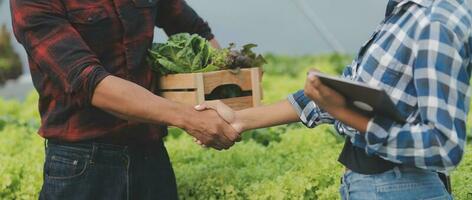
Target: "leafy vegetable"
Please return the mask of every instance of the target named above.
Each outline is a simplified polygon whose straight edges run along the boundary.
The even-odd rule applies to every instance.
[[[164,75],[166,74],[183,73],[206,72],[228,69],[234,69],[252,67],[260,67],[266,62],[262,56],[255,53],[251,50],[258,45],[252,44],[245,45],[241,51],[233,50],[236,45],[232,44],[228,48],[222,49],[214,49],[207,40],[195,34],[191,35],[187,33],[180,33],[170,37],[167,43],[158,43],[153,45],[152,49],[150,49],[150,59],[153,64],[153,69]]]
[[[150,51],[150,57],[154,64],[154,69],[164,74],[175,73],[202,72],[213,71],[217,69],[214,65],[209,65],[211,51],[208,41],[196,35],[182,34],[178,34],[171,37],[167,43],[163,44],[159,43],[154,45]]]

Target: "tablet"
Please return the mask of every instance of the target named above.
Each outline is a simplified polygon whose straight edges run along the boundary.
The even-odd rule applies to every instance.
[[[377,115],[387,117],[397,122],[401,123],[405,123],[405,119],[396,108],[394,104],[390,98],[385,91],[377,87],[370,86],[363,83],[340,78],[327,75],[322,73],[316,72],[309,72],[319,78],[322,83],[336,91],[345,97],[349,107],[350,107],[370,117]]]

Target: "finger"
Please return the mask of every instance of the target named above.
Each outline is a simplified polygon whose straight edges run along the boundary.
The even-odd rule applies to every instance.
[[[322,85],[323,85],[319,78],[315,76],[310,79],[310,84],[313,86],[311,87],[318,88]]]
[[[326,97],[324,98],[332,96],[333,92],[332,94],[332,89],[328,87],[327,87],[324,85],[320,85],[317,89],[319,93],[319,95],[322,97]]]
[[[229,125],[228,125],[223,128],[223,133],[226,137],[227,138],[232,142],[232,145],[239,140],[240,140],[240,133],[233,128],[233,126]]]
[[[314,98],[318,98],[319,96],[319,91],[310,83],[308,81],[305,85],[304,91],[306,95],[313,99]]]
[[[202,143],[202,145],[200,146],[207,148],[212,148],[218,150],[222,150],[223,148],[223,146],[222,145],[217,143],[218,142],[210,142],[208,143]]]
[[[236,140],[234,141],[235,143],[243,141],[242,140],[242,135],[241,134],[243,133],[239,132],[238,133]]]
[[[308,88],[308,90],[306,87],[305,92],[304,90],[306,96],[308,97],[312,100],[316,102],[318,102],[320,98],[320,94],[319,93],[316,89],[312,88]]]
[[[207,107],[206,102],[202,102],[204,103],[195,106],[194,109],[198,111],[203,111],[207,109]]]
[[[315,76],[315,74],[320,72],[320,71],[314,68],[312,68],[308,70],[307,75],[309,77]]]
[[[219,100],[214,100],[216,101],[206,101],[203,105],[207,108],[205,109],[210,109],[216,111],[220,118],[227,122],[227,123],[231,123],[233,122],[235,117],[235,113],[233,109]]]
[[[227,133],[227,130],[225,129],[221,132],[223,133],[218,134],[217,139],[217,141],[215,141],[218,145],[220,147],[223,149],[227,149],[234,145],[234,140],[231,139],[231,135]]]
[[[224,136],[222,137],[220,136],[224,134],[217,134],[219,135],[214,137],[217,137],[209,141],[208,143],[204,143],[206,146],[211,147],[217,150],[221,150],[229,148],[231,145],[232,147],[230,140],[224,137]]]
[[[205,145],[202,141],[198,140],[196,140],[196,142],[198,145],[205,146]]]
[[[201,133],[195,138],[201,143],[199,144],[208,148],[210,147],[218,150],[222,150],[223,149],[225,145],[221,143],[218,139],[215,138],[215,136],[211,136],[211,134]]]
[[[213,101],[206,101],[200,104],[195,106],[195,110],[200,111],[206,110],[210,109],[217,110],[218,107],[221,102],[217,100]],[[225,105],[224,103],[223,105]]]
[[[195,142],[203,148],[208,148],[207,145],[205,145],[202,141],[198,140]]]
[[[226,146],[230,146],[226,144],[222,142],[221,143],[221,138],[218,136],[213,136],[210,134],[208,134],[204,133],[206,134],[200,134],[198,135],[196,143],[199,145],[204,146],[208,148],[209,147],[219,150],[226,148]]]
[[[212,144],[214,145],[208,146],[216,150],[220,151],[226,148],[227,147],[225,147],[220,144],[216,145],[217,144]]]
[[[220,101],[218,100],[214,100],[212,101],[206,101],[205,104],[208,110],[209,109],[218,110],[218,108],[222,106],[222,105],[227,106]]]
[[[223,149],[228,149],[232,146],[234,145],[234,141],[232,140],[227,136],[223,133],[222,132],[220,139],[221,137],[220,143],[220,147]]]

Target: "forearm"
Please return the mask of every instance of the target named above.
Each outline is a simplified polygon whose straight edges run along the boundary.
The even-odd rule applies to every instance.
[[[279,125],[297,122],[300,120],[299,117],[289,101],[287,100],[275,104],[247,109],[236,112],[236,121],[235,125],[240,127],[243,131]]]
[[[344,107],[345,108],[331,108],[333,109],[327,108],[326,110],[332,117],[348,126],[353,128],[357,130],[362,134],[366,132],[367,128],[370,118],[367,117],[359,113],[348,108]]]
[[[158,124],[165,124],[180,127],[184,124],[183,120],[186,119],[182,116],[188,116],[192,114],[193,110],[191,107],[172,102],[161,97],[155,95],[141,86],[126,80],[113,76],[107,76],[96,86],[92,99],[92,105],[115,115],[126,120]]]

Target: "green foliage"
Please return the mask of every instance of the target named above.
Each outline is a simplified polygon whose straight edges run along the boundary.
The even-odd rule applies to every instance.
[[[339,178],[343,172],[343,168],[337,161],[337,157],[342,147],[342,140],[334,137],[330,126],[322,126],[315,129],[307,129],[298,123],[275,127],[248,132],[243,135],[243,141],[228,151],[220,152],[202,148],[195,144],[189,136],[179,129],[171,129],[166,143],[176,174],[180,198],[187,199],[338,199]],[[31,94],[24,103],[0,100],[0,199],[37,199],[42,180],[42,167],[44,158],[43,141],[36,133],[39,121],[37,110],[37,94]],[[334,74],[339,73],[343,65],[349,63],[343,56],[332,55],[293,57],[268,55],[269,64],[265,67],[266,73],[263,78],[264,96],[264,103],[272,103],[285,99],[288,94],[302,88],[307,69],[314,67],[324,72]],[[472,199],[472,190],[470,184],[472,180],[472,154],[468,150],[461,165],[452,175],[455,198],[461,200]],[[284,73],[279,67],[285,69],[294,75]],[[472,122],[469,117],[468,130]],[[472,145],[469,143],[467,149],[471,149]]]
[[[281,135],[281,142],[268,144],[266,147],[251,140],[244,142],[225,152],[220,152],[202,149],[192,142],[190,138],[186,136],[178,139],[169,139],[166,143],[172,158],[177,177],[180,197],[184,199],[307,199],[321,198],[326,199],[334,199],[338,196],[337,191],[339,184],[339,178],[342,172],[342,167],[336,163],[336,158],[341,148],[341,144],[337,143],[334,138],[329,136],[323,128],[314,130],[304,129],[292,129],[290,133]]]
[[[232,53],[233,59],[231,68],[244,67],[262,67],[266,62],[265,58],[261,55],[255,53],[252,49],[258,46],[255,44],[245,44],[240,52],[236,51],[233,50]],[[230,48],[230,51],[233,46],[233,44],[231,44],[229,50]]]
[[[265,58],[268,64],[264,68],[265,72],[270,75],[281,76],[293,78],[299,78],[299,76],[304,76],[309,68],[315,68],[329,74],[340,74],[346,65],[350,63],[351,59],[351,56],[335,54],[324,55],[318,56],[286,56],[282,55],[266,54]]]
[[[13,50],[11,43],[10,33],[7,31],[5,25],[3,25],[0,30],[0,85],[7,81],[7,80],[16,78],[21,75],[22,71],[22,65],[19,57]]]
[[[461,164],[457,170],[452,173],[452,177],[453,193],[454,193],[456,198],[459,199],[472,199],[472,151],[471,153],[472,148],[472,144],[469,143],[469,145],[465,155]]]
[[[43,141],[36,133],[39,123],[39,116],[37,112],[37,93],[32,93],[23,104],[15,101],[7,101],[0,99],[0,191],[0,199],[37,199],[38,191],[42,183],[42,166],[44,158]]]
[[[14,125],[9,125],[0,132],[1,139],[0,144],[0,199],[37,199],[39,189],[42,183],[42,166],[44,158],[43,144],[43,140],[36,134],[34,129],[29,127]]]
[[[219,68],[213,65],[209,65],[210,63],[211,48],[209,42],[203,38],[197,35],[191,35],[187,33],[183,33],[181,34],[177,34],[170,37],[167,43],[164,44],[156,43],[150,51],[150,57],[154,64],[154,69],[161,72],[161,74],[178,73],[201,72],[215,71]]]
[[[471,141],[472,143],[472,133],[469,132],[472,130],[472,111],[470,112],[469,112],[467,120],[467,130],[469,130],[468,134],[469,133],[467,136],[469,144]],[[472,102],[471,100],[470,109],[472,108]]]
[[[243,142],[244,141],[249,141],[251,140],[255,142],[264,146],[267,146],[273,143],[281,142],[282,138],[282,135],[288,132],[292,132],[292,131],[303,127],[304,126],[300,123],[292,123],[294,124],[283,125],[274,127],[258,129],[245,132],[242,137]]]
[[[187,73],[208,72],[226,69],[235,69],[247,67],[261,67],[265,62],[264,58],[260,55],[258,55],[251,50],[258,45],[252,44],[244,45],[242,50],[240,51],[233,50],[235,44],[230,44],[229,48],[221,49],[214,49],[207,40],[195,34],[181,33],[171,36],[166,43],[158,43],[153,45],[149,52],[150,61],[153,63],[153,69],[160,72],[162,74]]]

